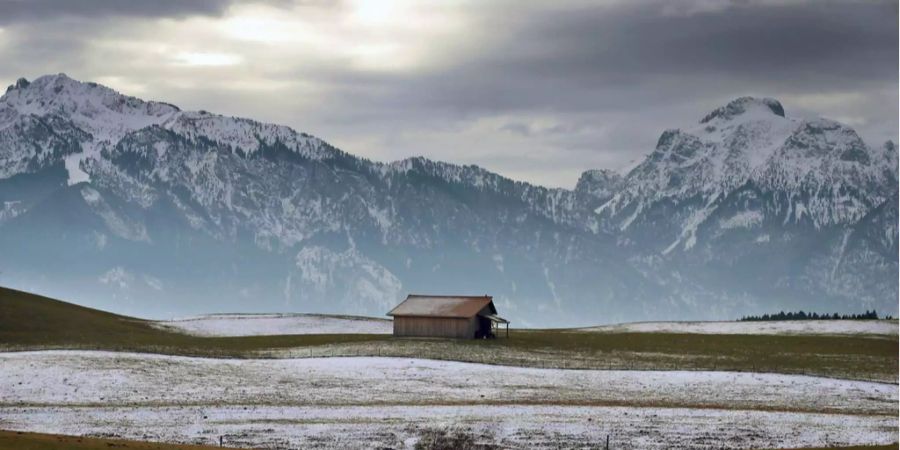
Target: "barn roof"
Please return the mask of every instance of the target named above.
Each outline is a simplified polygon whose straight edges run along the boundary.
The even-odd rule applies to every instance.
[[[492,302],[492,296],[447,296],[425,295],[410,295],[386,315],[393,316],[445,317],[462,318],[468,318],[477,315],[485,306],[489,306],[492,314],[497,312]]]

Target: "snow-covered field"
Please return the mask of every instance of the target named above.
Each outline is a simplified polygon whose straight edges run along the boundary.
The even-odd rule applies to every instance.
[[[704,448],[789,447],[892,442],[897,441],[897,385],[788,375],[716,372],[658,372],[534,369],[402,358],[320,358],[265,360],[231,360],[88,351],[0,352],[0,428],[70,434],[114,434],[129,438],[214,443],[223,435],[226,443],[259,446],[358,448],[410,446],[423,428],[460,426],[491,434],[496,441],[508,446],[576,445],[602,441],[608,433],[619,448]]]
[[[704,334],[747,334],[770,335],[786,334],[801,335],[875,335],[898,336],[898,321],[878,320],[807,320],[805,321],[766,321],[694,322],[639,322],[583,328],[578,331],[607,332],[685,333]]]
[[[306,314],[214,314],[174,320],[154,322],[157,327],[199,336],[233,336],[319,334],[392,334],[392,323],[389,319],[349,316]],[[638,322],[582,328],[573,331],[604,332],[686,333],[701,334],[818,335],[871,335],[898,336],[898,321],[816,320],[803,321],[776,321],[742,322],[738,321],[678,322]]]
[[[213,406],[155,407],[23,407],[2,409],[10,428],[47,431],[63,434],[113,434],[126,438],[217,445],[221,435],[226,445],[260,448],[317,448],[336,449],[411,448],[424,429],[462,426],[478,433],[488,433],[503,448],[597,448],[610,434],[612,448],[627,449],[795,448],[815,445],[840,446],[859,443],[891,443],[897,440],[896,417],[691,409],[538,405],[382,406],[315,407],[217,405]]]
[[[305,314],[215,314],[175,320],[155,322],[155,326],[198,336],[236,336],[310,334],[392,334],[392,321],[385,319],[364,317]]]

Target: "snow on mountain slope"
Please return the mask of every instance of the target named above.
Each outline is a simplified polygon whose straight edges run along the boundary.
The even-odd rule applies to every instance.
[[[8,89],[0,102],[0,128],[7,126],[15,120],[22,117],[41,118],[64,117],[81,130],[90,135],[90,139],[82,141],[82,151],[67,155],[66,166],[70,176],[69,183],[74,184],[89,180],[88,175],[79,167],[82,161],[96,156],[102,149],[113,145],[127,133],[148,126],[161,123],[171,118],[179,112],[178,108],[164,103],[148,102],[132,97],[124,96],[106,87],[92,83],[82,83],[71,79],[64,74],[42,76],[32,82],[22,79]]]
[[[123,95],[107,87],[93,83],[84,83],[74,80],[63,74],[41,76],[32,82],[22,79],[8,89],[0,104],[0,128],[11,119],[20,116],[33,116],[37,117],[58,116],[65,117],[86,132],[92,134],[92,140],[112,144],[129,132],[172,119],[180,110],[175,106],[158,102],[147,101]]]
[[[248,119],[227,117],[202,111],[198,112],[182,112],[168,122],[163,124],[163,128],[171,130],[193,141],[201,138],[229,146],[248,155],[267,146],[283,147],[307,158],[319,159],[335,155],[337,151],[320,140],[304,133],[299,133],[285,126],[262,123]]]
[[[783,107],[776,100],[742,97],[710,113],[691,129],[664,131],[655,150],[626,176],[622,189],[595,210],[600,224],[617,235],[621,246],[630,248],[629,259],[660,284],[693,291],[696,298],[702,290],[721,299],[717,306],[742,304],[764,311],[756,304],[766,297],[779,304],[817,310],[839,308],[851,301],[860,310],[876,307],[894,312],[892,300],[898,293],[897,278],[886,274],[897,269],[897,255],[889,249],[897,233],[888,220],[866,219],[897,201],[897,152],[892,142],[879,149],[867,146],[851,128],[829,119],[797,119],[785,116]]]
[[[87,298],[107,298],[116,311],[139,314],[194,314],[213,309],[334,312],[379,315],[409,291],[491,293],[516,323],[549,326],[669,318],[728,318],[786,308],[851,312],[873,308],[896,313],[896,234],[897,150],[892,143],[876,150],[865,145],[851,128],[826,119],[795,120],[773,99],[740,98],[714,111],[689,130],[666,130],[654,151],[624,177],[602,169],[585,171],[574,190],[546,188],[512,180],[473,165],[455,165],[417,157],[389,163],[374,162],[345,153],[314,137],[285,127],[136,99],[95,84],[78,82],[61,74],[16,82],[0,100],[0,257],[6,278],[25,287],[56,283]],[[161,282],[145,292],[99,281],[113,268]]]
[[[437,161],[432,161],[422,157],[413,157],[380,166],[385,174],[424,175],[436,178],[449,183],[473,188],[479,191],[495,193],[516,198],[523,202],[533,212],[558,223],[574,226],[583,226],[585,221],[592,221],[591,217],[585,217],[578,197],[575,192],[564,189],[550,189],[512,180],[474,165],[463,166]]]
[[[5,234],[0,235],[7,257],[33,260],[37,265],[19,276],[31,277],[54,269],[39,262],[59,252],[82,263],[58,276],[80,286],[114,268],[162,280],[161,285],[195,301],[227,301],[235,311],[247,311],[242,299],[263,297],[272,311],[295,310],[297,304],[307,310],[380,315],[409,289],[437,291],[490,289],[497,299],[515,299],[523,305],[522,317],[545,302],[554,303],[550,314],[567,315],[560,297],[572,298],[571,307],[585,304],[573,294],[593,285],[620,296],[631,290],[622,282],[638,275],[624,267],[612,267],[599,277],[589,272],[607,265],[602,248],[610,245],[610,237],[596,234],[598,224],[580,204],[581,194],[514,181],[475,166],[461,166],[417,158],[382,164],[346,154],[313,137],[279,126],[185,110],[122,96],[109,89],[55,75],[15,84],[1,101],[5,117],[58,121],[85,134],[67,141],[67,153],[28,153],[44,165],[21,163],[14,144],[0,149],[14,161],[2,168],[11,175],[29,175],[29,180],[50,179],[48,173],[64,164],[69,183],[83,181],[89,187],[73,186],[44,194],[25,204],[18,189],[0,178],[0,198],[14,206],[4,210]],[[136,305],[148,292],[115,292],[126,300],[116,305]],[[15,133],[7,142],[42,142],[35,133]]]
[[[824,119],[802,120],[785,117],[783,107],[776,100],[742,97],[708,114],[696,127],[686,130],[668,130],[662,134],[655,150],[627,175],[622,191],[594,211],[615,229],[624,231],[647,222],[662,211],[668,211],[675,230],[672,241],[660,249],[665,253],[678,249],[689,250],[696,244],[697,232],[739,189],[748,187],[755,192],[746,195],[765,197],[761,208],[751,213],[765,219],[780,220],[783,224],[809,222],[816,228],[852,223],[889,197],[896,182],[896,169],[887,152],[880,152],[867,146],[853,130],[836,122]],[[725,221],[727,227],[737,221]],[[745,222],[750,226],[758,221]]]
[[[608,199],[618,192],[622,184],[622,176],[618,173],[614,171],[606,169],[601,169],[597,170],[589,170],[582,173],[575,187],[575,191],[584,192],[600,199]]]
[[[684,131],[675,129],[665,131],[659,139],[656,149],[644,161],[629,172],[625,180],[625,187],[608,203],[600,209],[614,214],[636,198],[640,198],[642,205],[663,198],[687,198],[700,193],[708,197],[714,197],[743,183],[754,170],[758,170],[799,125],[796,120],[785,118],[781,105],[776,100],[742,97],[708,114],[696,127]],[[624,222],[619,225],[625,229],[631,222]]]
[[[8,121],[0,124],[0,146],[3,150],[0,154],[0,179],[5,179],[17,174],[34,172],[83,151],[82,146],[90,142],[90,135],[66,121],[56,117],[14,116],[7,111]],[[2,121],[3,110],[0,108],[0,121]],[[22,139],[28,135],[31,139]]]
[[[203,111],[197,112],[183,111],[172,105],[123,95],[107,87],[93,83],[76,81],[61,73],[39,77],[32,82],[22,79],[8,89],[0,101],[0,131],[24,120],[52,120],[56,117],[63,117],[90,137],[81,141],[81,151],[68,154],[65,165],[69,173],[69,185],[91,180],[81,165],[88,159],[96,158],[101,151],[114,148],[119,141],[128,134],[154,125],[169,129],[190,140],[205,139],[230,146],[244,153],[252,153],[264,145],[280,145],[309,157],[325,157],[333,152],[323,142],[304,134],[300,134],[287,127],[212,114]]]

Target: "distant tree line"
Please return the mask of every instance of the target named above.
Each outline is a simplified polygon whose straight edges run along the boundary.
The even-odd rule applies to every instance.
[[[782,311],[775,314],[764,314],[760,316],[749,315],[741,317],[740,321],[772,321],[795,320],[876,320],[880,318],[874,309],[861,314],[840,314],[836,313],[830,314],[819,314],[815,312],[808,313],[803,311],[795,312],[786,312]],[[884,319],[893,319],[890,315],[882,317]]]

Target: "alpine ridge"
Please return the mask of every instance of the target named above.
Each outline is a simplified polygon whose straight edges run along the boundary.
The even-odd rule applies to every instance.
[[[707,114],[692,129],[663,131],[655,149],[627,175],[604,170],[586,170],[574,190],[546,188],[512,180],[475,166],[460,166],[417,157],[389,163],[375,162],[346,153],[313,136],[285,127],[142,100],[60,74],[16,82],[0,99],[0,269],[3,283],[125,313],[166,316],[218,311],[297,311],[380,315],[407,292],[491,293],[516,324],[590,324],[644,319],[718,319],[770,312],[772,308],[855,312],[867,308],[896,315],[898,150],[893,142],[870,148],[850,127],[828,119],[793,119],[776,99],[741,97]]]

